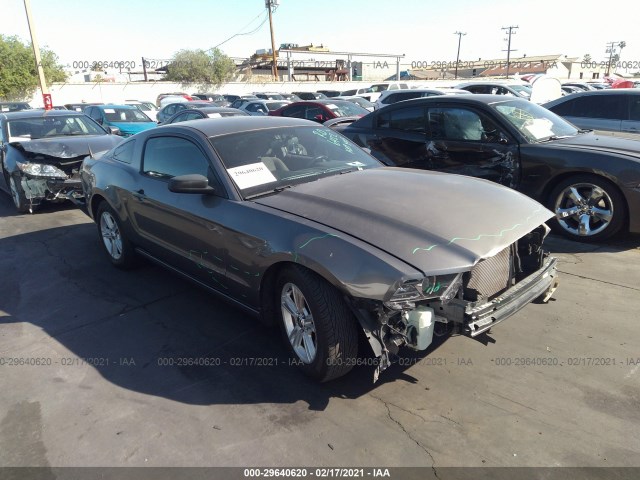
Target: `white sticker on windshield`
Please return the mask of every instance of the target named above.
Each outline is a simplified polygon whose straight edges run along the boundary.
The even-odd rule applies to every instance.
[[[365,166],[365,164],[361,162],[357,161],[352,161],[354,162],[348,162],[347,165],[351,166],[362,167],[360,166]]]
[[[524,128],[532,135],[537,139],[540,139],[548,137],[555,135],[554,134],[551,128],[554,125],[549,120],[542,118],[535,119],[529,120],[525,123]]]
[[[115,109],[104,108],[104,113],[115,113]]]
[[[274,176],[268,169],[264,163],[260,162],[256,163],[227,169],[227,171],[231,177],[236,183],[240,189],[244,189],[276,181],[277,180]]]
[[[326,104],[325,106],[329,109],[337,109],[338,107],[337,105],[333,104]]]
[[[14,142],[22,142],[31,140],[31,138],[30,134],[25,134],[27,135],[19,136],[10,136],[9,139],[9,143]]]
[[[217,118],[221,117],[221,114],[219,113],[209,113],[207,116],[210,118]]]

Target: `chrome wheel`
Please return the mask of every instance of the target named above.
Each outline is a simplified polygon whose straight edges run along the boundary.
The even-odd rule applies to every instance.
[[[302,362],[306,364],[312,363],[316,357],[317,347],[317,341],[316,328],[310,308],[301,290],[294,283],[287,283],[282,287],[281,300],[282,316],[287,337],[295,353]]]
[[[614,203],[608,193],[600,186],[590,183],[575,183],[564,188],[556,198],[554,208],[557,222],[566,232],[579,237],[590,237],[598,234],[608,228],[614,216]]]
[[[109,211],[103,211],[100,217],[100,231],[105,248],[111,257],[115,260],[120,260],[123,254],[123,248],[122,237],[116,221]]]

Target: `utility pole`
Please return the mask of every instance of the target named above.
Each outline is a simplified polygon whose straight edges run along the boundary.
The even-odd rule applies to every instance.
[[[508,30],[508,39],[504,40],[508,40],[507,57],[507,63],[506,78],[509,78],[510,64],[510,55],[511,51],[517,51],[516,49],[512,50],[511,47],[511,36],[517,32],[513,31],[519,28],[518,26],[510,26],[508,27],[503,27],[502,30]]]
[[[466,35],[466,31],[465,33],[456,31],[454,34],[458,35],[459,37],[458,45],[456,62],[455,69],[455,77],[453,78],[457,79],[458,71],[458,66],[460,53],[461,39],[462,36]]]
[[[35,32],[35,26],[32,22],[30,0],[24,0],[24,4],[30,33],[32,46],[34,53],[40,88],[42,93],[45,110],[52,110],[52,100],[47,86],[41,59],[39,46],[37,40]]]
[[[606,76],[609,76],[610,72],[610,68],[613,54],[616,52],[616,48],[622,44],[626,47],[626,42],[608,42],[607,45],[606,53],[609,53],[609,59],[607,65]]]
[[[144,77],[144,81],[147,82],[148,80],[148,76],[147,72],[146,61],[144,57],[142,57],[142,64]]]
[[[265,0],[265,5],[268,10],[270,29],[271,36],[272,56],[272,71],[275,82],[279,80],[277,68],[277,61],[275,45],[273,24],[272,19],[272,13],[278,5],[278,0]]]

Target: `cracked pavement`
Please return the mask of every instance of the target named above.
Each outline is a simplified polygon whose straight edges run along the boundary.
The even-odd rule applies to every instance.
[[[0,357],[0,466],[423,466],[437,479],[441,468],[453,466],[640,466],[640,375],[639,371],[640,241],[637,237],[604,245],[582,245],[551,237],[546,245],[560,258],[560,286],[549,305],[531,305],[494,329],[486,345],[461,336],[435,341],[427,355],[406,353],[402,365],[394,365],[373,385],[373,368],[361,365],[344,378],[321,385],[306,379],[289,363],[279,334],[170,273],[147,263],[128,273],[112,268],[100,250],[96,228],[83,213],[69,206],[49,206],[34,215],[15,215],[8,195],[0,191]],[[26,359],[40,364],[9,365],[6,359]],[[249,359],[260,359],[260,364],[249,365]]]

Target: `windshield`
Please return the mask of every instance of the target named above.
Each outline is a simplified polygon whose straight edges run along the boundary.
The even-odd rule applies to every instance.
[[[139,109],[135,108],[119,108],[104,108],[103,112],[104,112],[106,120],[109,122],[114,122],[118,123],[123,122],[129,123],[150,122],[151,120],[143,113]]]
[[[369,113],[367,110],[360,106],[351,102],[345,101],[341,101],[334,103],[326,103],[325,106],[328,109],[337,117],[352,116],[361,116],[365,115]]]
[[[88,117],[84,115],[79,115],[75,116],[45,116],[37,118],[20,119],[12,120],[7,123],[9,137],[10,141],[20,141],[62,136],[83,135],[105,135],[106,133],[103,129]]]
[[[373,85],[370,87],[370,91],[373,92],[380,92],[384,91],[388,89],[388,85],[386,84],[376,84],[378,85]]]
[[[532,91],[532,87],[525,85],[510,85],[512,89],[519,93],[521,95],[527,98],[531,96]]]
[[[313,181],[325,176],[381,166],[379,162],[368,155],[356,145],[341,135],[324,126],[304,126],[300,127],[285,127],[238,133],[209,138],[230,176],[246,198]]]
[[[289,104],[289,102],[285,101],[276,101],[272,102],[265,102],[265,103],[267,107],[270,111],[274,111],[284,106]]]
[[[580,131],[575,127],[558,116],[543,107],[525,100],[511,100],[492,104],[491,105],[496,111],[526,137],[529,142],[535,143],[552,139],[577,135]]]

